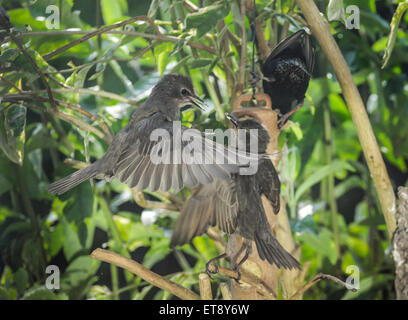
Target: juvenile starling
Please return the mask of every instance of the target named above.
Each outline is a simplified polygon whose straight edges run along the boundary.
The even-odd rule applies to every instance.
[[[238,165],[231,164],[226,158],[221,164],[216,155],[224,156],[224,147],[206,138],[202,138],[201,132],[181,126],[181,133],[174,130],[173,123],[180,118],[180,109],[185,106],[193,104],[200,107],[203,101],[195,95],[192,83],[188,77],[170,74],[163,77],[152,90],[150,95],[143,105],[134,112],[128,124],[117,133],[105,154],[99,159],[87,167],[77,171],[70,175],[49,185],[46,190],[53,194],[62,194],[86,180],[91,178],[106,179],[117,178],[131,187],[135,187],[139,190],[148,189],[152,191],[160,190],[165,191],[172,189],[176,192],[185,186],[192,187],[213,182],[214,178],[224,179],[229,178],[231,173],[239,170]],[[169,134],[169,141],[151,141],[151,134],[156,129],[163,130]],[[192,154],[193,159],[206,157],[205,163],[197,161],[187,164],[181,156],[185,151]],[[184,141],[179,144],[173,142],[176,135],[182,135],[187,129],[193,141]],[[155,163],[151,157],[153,152],[161,153],[163,159],[170,159],[165,163]],[[178,156],[178,161],[173,160]]]
[[[271,159],[262,158],[259,163],[257,173],[253,175],[245,175],[233,174],[232,178],[227,180],[216,179],[212,184],[202,185],[192,191],[192,195],[186,202],[176,222],[171,239],[170,247],[187,243],[193,238],[207,231],[209,226],[216,226],[225,233],[230,234],[236,233],[245,239],[241,248],[230,257],[231,267],[239,273],[239,268],[248,257],[252,249],[252,241],[254,241],[260,258],[285,269],[300,268],[298,261],[289,254],[279,243],[273,234],[263,207],[261,196],[265,195],[272,205],[275,215],[280,211],[280,181]],[[252,118],[244,118],[237,120],[233,115],[226,115],[238,128],[251,129],[258,129],[258,153],[265,153],[269,140],[269,135],[267,131],[259,122]],[[208,267],[216,260],[227,255],[224,254],[211,260],[207,264],[207,272],[211,272]],[[247,136],[252,133],[247,130],[246,147],[248,151],[250,140]],[[238,263],[237,260],[243,251],[246,250],[243,258]]]
[[[314,67],[314,49],[309,35],[303,30],[301,30],[280,42],[274,49],[265,62],[262,67],[264,92],[271,97],[272,103],[274,109],[279,109],[282,116],[279,123],[283,125],[286,121],[296,110],[302,106],[304,99]]]

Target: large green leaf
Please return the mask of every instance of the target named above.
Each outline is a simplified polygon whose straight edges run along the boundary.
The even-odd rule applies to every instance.
[[[186,18],[186,28],[189,29],[193,28],[197,29],[197,37],[202,37],[206,33],[213,29],[221,19],[225,18],[229,14],[230,6],[227,1],[221,1],[209,6],[200,9],[196,12],[188,14]]]
[[[334,241],[330,233],[326,231],[324,231],[317,235],[307,232],[302,233],[299,237],[300,237],[301,241],[307,244],[317,252],[325,256],[330,260],[331,264],[335,264],[337,260],[337,255],[335,246]]]
[[[30,290],[26,292],[22,299],[25,300],[68,300],[68,296],[64,293],[60,293],[58,294],[42,286],[41,287],[37,287]]]
[[[404,13],[408,8],[408,1],[400,2],[391,22],[391,31],[388,40],[385,52],[383,57],[383,61],[382,68],[385,68],[391,56],[391,54],[393,50],[397,36],[398,27],[400,23],[400,21]]]
[[[301,196],[312,187],[312,186],[321,181],[331,173],[335,174],[337,172],[343,170],[354,171],[354,168],[344,160],[335,160],[331,165],[327,165],[320,168],[306,179],[297,189],[295,193],[295,199],[297,203]]]
[[[102,15],[103,15],[104,20],[105,24],[111,24],[117,20],[127,14],[127,1],[125,0],[117,0],[113,1],[109,0],[101,0]]]

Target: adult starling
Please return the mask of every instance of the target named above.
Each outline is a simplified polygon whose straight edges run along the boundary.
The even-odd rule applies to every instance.
[[[261,196],[265,195],[272,205],[275,215],[280,211],[280,181],[271,159],[262,158],[258,165],[258,171],[253,175],[245,175],[233,174],[231,179],[224,180],[216,179],[212,184],[202,185],[192,191],[191,197],[186,201],[176,222],[171,239],[170,247],[187,243],[194,237],[204,233],[211,226],[216,226],[225,233],[230,234],[236,233],[245,239],[241,248],[230,257],[231,267],[239,273],[239,268],[248,257],[252,249],[252,241],[254,241],[260,258],[285,269],[300,268],[298,261],[289,254],[279,243],[273,234],[263,207]],[[249,137],[254,131],[246,129],[257,129],[258,141],[258,153],[265,153],[269,140],[269,135],[267,131],[259,122],[252,118],[244,118],[237,120],[233,115],[226,115],[238,128],[247,130],[246,137],[246,150],[251,146]],[[208,266],[218,259],[228,255],[223,254],[207,262],[207,272],[211,272]],[[243,258],[237,263],[237,259],[246,250]]]
[[[280,120],[282,126],[286,121],[303,103],[305,95],[314,66],[314,49],[310,37],[305,30],[301,30],[280,42],[274,49],[262,66],[264,92],[271,97],[273,108],[279,109],[282,116]]]
[[[192,104],[200,107],[203,101],[195,95],[191,79],[182,75],[169,74],[163,77],[152,90],[150,95],[143,105],[138,108],[132,115],[128,124],[117,133],[105,154],[99,159],[87,167],[77,171],[70,175],[47,186],[48,193],[57,194],[62,194],[86,180],[91,178],[106,179],[117,178],[131,187],[135,187],[139,190],[148,189],[152,191],[160,190],[165,191],[172,189],[176,192],[185,186],[192,187],[213,182],[214,178],[224,179],[229,178],[231,173],[239,170],[238,165],[234,164],[224,157],[225,147],[206,138],[197,130],[193,130],[180,125],[181,133],[174,129],[173,125],[180,117],[180,108]],[[151,140],[151,134],[157,129],[169,134],[169,139],[163,139]],[[207,159],[204,161],[191,161],[187,163],[182,156],[184,152],[190,154],[194,159]],[[151,158],[154,153],[169,161],[159,163]],[[176,142],[188,130],[190,141]]]

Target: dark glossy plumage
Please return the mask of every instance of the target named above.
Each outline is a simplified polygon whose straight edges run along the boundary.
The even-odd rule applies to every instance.
[[[272,101],[272,108],[280,110],[281,114],[287,114],[297,105],[303,103],[305,95],[314,66],[314,49],[312,45],[310,37],[304,30],[301,30],[280,42],[274,49],[263,65],[262,70],[264,78],[263,83],[264,92],[270,96]]]
[[[180,119],[180,108],[189,104],[196,104],[199,99],[195,96],[193,87],[190,79],[181,75],[165,75],[153,89],[146,102],[134,112],[128,124],[117,133],[105,154],[99,159],[87,167],[47,186],[48,193],[61,194],[90,178],[106,179],[117,178],[131,187],[135,187],[140,190],[145,189],[167,191],[171,189],[177,191],[185,186],[192,187],[202,184],[212,183],[215,178],[225,179],[229,178],[231,173],[238,171],[238,166],[224,162],[224,164],[217,164],[215,160],[217,154],[222,156],[226,154],[224,146],[202,137],[201,131],[189,131],[192,136],[203,139],[173,144],[173,122]],[[183,158],[175,162],[173,155],[181,155],[183,151],[192,149],[191,154],[199,158],[206,156],[209,162],[186,163]],[[163,129],[169,134],[170,140],[162,139],[155,141],[151,141],[150,136],[154,129]],[[154,163],[151,158],[151,150],[162,153],[164,160],[167,155],[171,163]],[[181,126],[181,131],[183,132],[189,128]],[[203,144],[207,148],[202,148]]]
[[[200,186],[194,190],[184,206],[174,228],[170,246],[182,245],[188,242],[193,238],[205,232],[209,226],[216,226],[221,230],[228,234],[236,233],[245,239],[246,255],[251,251],[253,240],[255,242],[260,258],[279,267],[290,269],[299,268],[299,264],[279,243],[274,236],[266,216],[261,198],[264,194],[271,203],[275,214],[279,213],[280,205],[280,180],[271,160],[263,158],[259,163],[257,174],[251,175],[241,175],[235,174],[228,180],[217,179],[211,184]],[[266,130],[255,119],[245,119],[238,122],[238,128],[245,128],[258,129],[258,153],[265,153],[269,140],[269,136]],[[235,252],[231,259],[232,268],[239,268],[243,261],[237,262],[239,254]]]
[[[1,6],[0,7],[0,29],[5,29],[7,30],[11,28],[12,26],[9,16],[6,10]]]

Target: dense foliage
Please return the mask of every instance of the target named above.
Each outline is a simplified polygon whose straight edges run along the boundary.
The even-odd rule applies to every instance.
[[[207,235],[195,238],[193,242],[174,251],[169,250],[169,237],[178,212],[164,209],[145,209],[136,204],[130,188],[114,180],[87,182],[59,197],[48,194],[45,189],[47,184],[73,171],[80,163],[63,161],[68,158],[86,162],[93,161],[103,155],[113,134],[127,123],[131,114],[144,99],[162,74],[173,72],[188,74],[193,80],[197,92],[212,107],[205,113],[191,108],[183,113],[184,125],[194,122],[199,129],[225,127],[224,111],[231,110],[231,99],[239,90],[240,50],[243,34],[239,0],[191,1],[193,8],[180,0],[87,0],[61,0],[27,1],[3,0],[2,5],[8,12],[17,42],[0,29],[0,215],[0,299],[119,299],[170,299],[171,295],[122,270],[89,258],[90,249],[104,246],[140,262],[146,267],[184,286],[198,290],[198,274],[204,270],[206,261],[218,254],[217,248]],[[292,118],[291,125],[280,135],[281,159],[279,169],[283,186],[282,195],[287,204],[295,240],[302,248],[301,263],[311,262],[307,280],[320,271],[346,279],[352,265],[359,267],[360,289],[354,294],[329,282],[320,282],[306,293],[305,299],[394,299],[394,267],[390,252],[390,241],[382,213],[354,126],[337,81],[326,58],[316,44],[316,65],[304,105]],[[331,29],[351,70],[364,102],[394,186],[407,185],[408,145],[406,122],[408,118],[408,46],[407,15],[402,18],[388,64],[382,69],[382,59],[390,32],[390,23],[399,1],[337,1],[327,10],[328,1],[316,1],[321,11],[339,19],[331,21]],[[293,0],[256,0],[257,12],[270,49],[281,39],[302,27],[301,13]],[[122,33],[105,32],[54,55],[47,54],[79,38],[83,31],[92,30],[134,17],[147,15],[154,20],[155,27],[145,20],[114,29]],[[356,4],[360,11],[360,29],[347,29],[341,18],[341,7]],[[245,91],[251,92],[248,83],[252,50],[251,11],[245,20],[246,40]],[[45,286],[48,265],[57,265],[61,273],[60,290],[49,291]],[[54,30],[47,28],[47,18],[55,12],[47,10],[48,5],[57,5],[60,14],[59,27]],[[52,92],[56,107],[50,101],[44,81],[17,43],[22,45],[43,74]],[[145,192],[145,199],[170,203],[167,195]],[[220,299],[219,276],[212,287]],[[188,197],[190,191],[186,189],[176,195],[182,199]],[[194,13],[194,5],[202,9]]]

